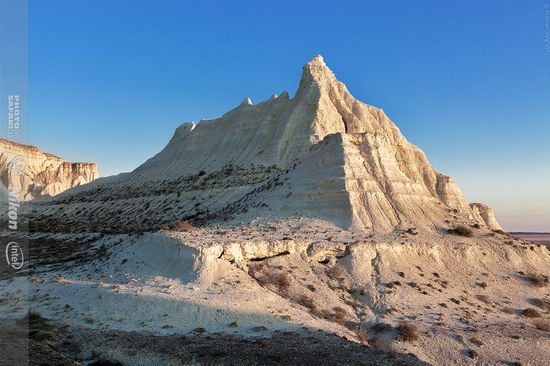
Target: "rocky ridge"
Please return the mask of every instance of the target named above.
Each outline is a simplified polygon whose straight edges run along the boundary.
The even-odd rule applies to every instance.
[[[26,201],[45,196],[54,196],[70,188],[90,182],[98,177],[96,164],[92,163],[79,162],[71,163],[55,155],[44,152],[33,146],[20,144],[0,138],[0,191],[5,195],[8,187],[12,187],[18,191],[20,200]]]
[[[396,126],[382,110],[356,100],[326,65],[321,56],[315,56],[304,68],[297,92],[293,98],[286,92],[255,105],[248,99],[218,119],[184,123],[178,128],[165,148],[132,172],[96,182],[60,195],[53,203],[41,205],[34,220],[38,230],[49,226],[61,230],[94,231],[103,230],[121,232],[151,229],[174,221],[186,220],[202,223],[250,221],[258,217],[267,219],[297,217],[312,217],[333,222],[346,229],[386,232],[414,227],[420,230],[439,230],[460,224],[480,225],[495,230],[501,229],[490,208],[480,204],[470,205],[453,179],[436,171],[419,148],[407,141]]]

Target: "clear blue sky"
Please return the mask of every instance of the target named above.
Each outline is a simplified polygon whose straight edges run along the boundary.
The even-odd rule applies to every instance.
[[[298,85],[302,65],[319,52],[326,62],[357,99],[384,109],[409,140],[422,148],[439,171],[454,176],[470,201],[482,201],[494,207],[498,217],[508,229],[550,230],[550,55],[544,54],[545,1],[325,1],[118,1],[30,0],[30,143],[72,161],[97,161],[102,176],[131,170],[163,148],[177,126],[185,121],[215,118],[250,96],[255,103],[287,89],[292,96]]]

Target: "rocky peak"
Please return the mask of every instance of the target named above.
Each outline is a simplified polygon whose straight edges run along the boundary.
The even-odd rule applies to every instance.
[[[94,184],[92,193],[82,189],[66,192],[52,209],[62,215],[64,206],[90,200],[112,203],[83,209],[81,215],[101,219],[93,225],[108,225],[114,229],[141,229],[182,219],[206,223],[235,220],[244,221],[260,218],[278,219],[299,216],[330,221],[343,227],[378,232],[385,232],[412,227],[422,230],[437,230],[454,225],[475,223],[493,228],[498,224],[489,209],[479,205],[470,206],[454,180],[436,171],[419,148],[407,141],[395,125],[382,110],[356,100],[328,67],[321,56],[315,56],[304,68],[297,94],[290,100],[286,92],[254,105],[248,98],[235,108],[215,120],[204,120],[197,124],[187,123],[180,126],[166,147],[134,171],[102,184]],[[86,222],[75,217],[74,223]],[[126,210],[140,214],[125,214]]]

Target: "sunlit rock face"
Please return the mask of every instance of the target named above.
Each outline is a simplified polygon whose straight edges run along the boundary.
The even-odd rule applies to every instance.
[[[484,223],[488,227],[493,230],[503,230],[502,228],[496,219],[494,212],[492,208],[486,205],[479,203],[471,203],[470,206],[472,210],[473,214],[475,218],[478,223]]]
[[[17,191],[20,200],[26,201],[46,196],[54,196],[70,188],[90,182],[98,177],[96,163],[70,163],[57,156],[44,152],[33,146],[15,143],[4,139],[0,139],[0,188],[4,194],[9,186],[10,191]]]
[[[477,224],[497,228],[496,219],[486,219],[478,206],[470,206],[453,179],[437,172],[420,149],[407,141],[396,126],[382,110],[356,100],[326,65],[321,56],[316,56],[304,66],[298,90],[293,98],[286,92],[255,105],[249,98],[218,119],[185,123],[177,128],[172,138],[164,149],[132,172],[94,182],[81,188],[70,190],[61,195],[51,204],[41,206],[44,221],[36,220],[37,225],[48,226],[64,213],[64,223],[76,230],[108,230],[121,231],[142,230],[183,219],[204,223],[252,221],[257,218],[272,219],[300,216],[327,220],[349,229],[385,232],[414,227],[420,230],[441,230],[457,224]]]

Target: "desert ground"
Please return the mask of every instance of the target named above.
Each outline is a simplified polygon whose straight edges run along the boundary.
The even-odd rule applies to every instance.
[[[502,365],[550,365],[550,287],[549,283],[550,252],[545,246],[490,230],[472,228],[468,236],[453,234],[424,235],[413,230],[383,234],[367,234],[344,230],[324,221],[306,221],[298,219],[230,226],[195,227],[186,224],[175,230],[116,235],[94,234],[33,234],[30,239],[32,267],[15,275],[4,273],[0,285],[0,312],[6,334],[16,334],[29,323],[31,338],[32,365],[51,356],[61,364],[112,362],[127,365],[163,364],[172,365],[268,365],[281,364],[360,365],[401,364],[464,365],[479,364]]]

